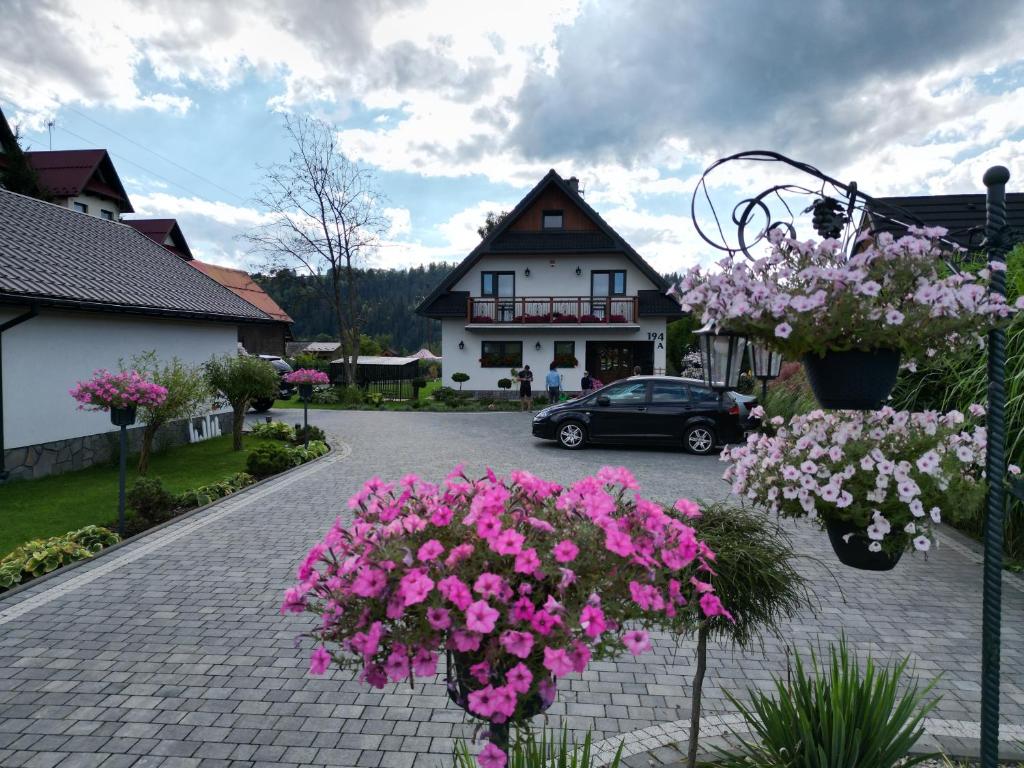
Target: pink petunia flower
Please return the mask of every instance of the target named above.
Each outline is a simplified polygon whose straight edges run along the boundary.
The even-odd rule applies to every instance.
[[[530,623],[532,628],[541,635],[548,636],[555,628],[561,624],[561,617],[551,614],[546,611],[537,611],[531,619]]]
[[[579,555],[579,548],[575,543],[569,540],[563,540],[556,545],[552,550],[555,560],[560,563],[568,563],[574,560]]]
[[[420,546],[417,555],[417,559],[422,562],[428,562],[433,560],[440,556],[445,550],[444,546],[436,539],[431,539]]]
[[[699,603],[702,611],[706,617],[721,616],[726,618],[731,621],[733,617],[730,612],[726,610],[718,596],[710,592],[702,594]]]
[[[451,625],[451,618],[448,610],[442,607],[431,607],[427,609],[426,617],[428,622],[433,629],[441,631],[448,629]]]
[[[460,610],[465,611],[472,601],[472,596],[470,592],[469,587],[456,576],[452,575],[441,580],[438,584],[438,588],[440,592],[447,600],[455,605]]]
[[[420,647],[414,656],[412,662],[414,675],[427,677],[435,675],[437,671],[438,655],[426,647]]]
[[[510,669],[506,676],[507,684],[519,693],[525,693],[529,691],[533,678],[532,674],[527,666],[520,662]]]
[[[501,634],[500,640],[501,644],[507,652],[521,659],[525,659],[529,656],[533,645],[534,639],[532,633],[509,630]]]
[[[331,656],[325,647],[321,646],[313,651],[310,660],[310,673],[316,675],[324,675],[331,662]]]
[[[505,529],[499,534],[489,540],[489,545],[492,550],[502,555],[517,555],[521,550],[526,537],[512,529]]]
[[[628,534],[613,528],[606,529],[605,548],[610,551],[623,557],[627,557],[634,552],[634,545],[632,540]]]
[[[505,592],[505,581],[501,576],[489,572],[485,572],[478,577],[474,583],[473,587],[473,591],[485,598],[495,597],[499,597]]]
[[[606,631],[607,627],[604,614],[600,607],[593,605],[586,605],[582,610],[580,616],[580,624],[587,636],[593,638],[597,637]]]
[[[422,571],[414,570],[406,574],[399,583],[398,593],[402,598],[406,607],[423,602],[434,587],[435,582]]]
[[[639,655],[652,649],[648,633],[642,630],[631,630],[624,634],[622,640],[627,649],[634,655]]]
[[[496,622],[500,614],[498,611],[490,607],[486,600],[478,600],[470,605],[465,612],[466,618],[466,626],[469,630],[485,634],[490,633],[494,628]]]
[[[544,655],[543,666],[551,672],[556,678],[564,676],[573,671],[573,664],[566,651],[560,648],[544,647]]]
[[[530,598],[523,596],[513,604],[513,609],[512,616],[515,621],[529,621],[533,616],[536,610]]]
[[[541,562],[534,548],[528,548],[520,551],[516,556],[514,567],[514,572],[530,575],[537,571],[541,567]]]
[[[505,768],[507,761],[507,757],[502,750],[492,743],[488,743],[478,755],[476,760],[481,768]]]

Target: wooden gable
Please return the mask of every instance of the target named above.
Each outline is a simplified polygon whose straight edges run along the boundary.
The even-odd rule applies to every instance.
[[[563,212],[564,231],[597,231],[599,227],[588,214],[581,209],[576,202],[555,185],[551,184],[539,194],[531,204],[509,224],[508,229],[514,231],[542,231],[542,218],[544,211],[559,210]]]

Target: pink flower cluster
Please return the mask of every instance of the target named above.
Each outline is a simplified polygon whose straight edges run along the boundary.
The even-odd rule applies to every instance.
[[[714,555],[689,524],[701,515],[697,504],[681,498],[671,509],[642,497],[636,480],[627,469],[606,467],[566,489],[523,471],[471,480],[457,467],[440,486],[409,475],[394,485],[374,477],[348,501],[355,518],[347,524],[339,520],[298,569],[299,584],[286,592],[282,612],[312,611],[321,618],[312,634],[320,643],[311,660],[311,671],[322,674],[332,660],[359,670],[364,681],[375,687],[420,676],[434,677],[441,653],[452,653],[473,682],[467,705],[472,714],[498,723],[522,718],[526,701],[553,701],[558,678],[583,671],[590,661],[628,651],[636,655],[651,650],[650,628],[684,631],[698,616],[730,616],[712,587]]]
[[[133,370],[124,372],[113,373],[105,369],[95,370],[91,379],[77,382],[69,392],[74,399],[79,402],[79,409],[107,411],[115,407],[133,407],[159,406],[166,400],[168,393],[167,389],[150,381],[137,371]]]
[[[713,270],[692,267],[670,291],[685,310],[701,313],[702,320],[769,342],[792,357],[825,350],[893,348],[915,355],[952,335],[973,336],[1015,313],[1002,296],[989,292],[984,282],[991,272],[987,268],[975,273],[949,273],[943,262],[951,253],[937,240],[947,232],[944,228],[910,228],[910,234],[895,240],[890,233],[881,233],[873,240],[862,236],[851,256],[842,252],[840,242],[829,238],[818,243],[785,238],[779,228],[770,232],[771,254],[755,261],[731,256],[719,262]],[[1015,307],[1024,307],[1024,298]]]
[[[324,372],[313,369],[298,369],[284,376],[287,383],[298,384],[326,385],[330,383],[329,376]]]
[[[787,426],[779,416],[771,422],[778,429],[775,435],[753,434],[745,446],[725,448],[721,459],[732,463],[724,474],[733,491],[787,517],[850,521],[863,529],[871,551],[913,549],[928,552],[934,540],[932,530],[946,514],[967,513],[984,497],[985,427],[967,423],[984,415],[983,406],[971,405],[969,418],[956,410],[948,413],[896,411],[887,407],[875,412],[818,410],[791,419]]]

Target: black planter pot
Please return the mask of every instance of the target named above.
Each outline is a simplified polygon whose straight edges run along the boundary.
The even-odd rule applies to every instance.
[[[301,399],[307,401],[311,399],[313,392],[313,384],[309,383],[298,383],[298,392]]]
[[[477,679],[470,674],[470,667],[479,660],[468,655],[456,652],[448,652],[446,659],[446,674],[447,690],[450,700],[473,717],[479,717],[468,710],[469,694],[484,687]],[[515,716],[514,721],[527,720],[543,712],[549,707],[551,702],[545,704],[539,695],[535,695],[525,702],[521,702]]]
[[[840,521],[826,520],[825,525],[833,549],[838,558],[843,564],[856,569],[872,571],[885,571],[892,570],[902,557],[902,549],[893,554],[886,552],[873,552],[868,549],[870,541],[861,528],[848,521]],[[850,533],[848,540],[843,539]]]
[[[896,381],[901,356],[899,350],[885,349],[871,350],[829,351],[822,357],[815,354],[808,354],[803,357],[802,362],[810,385],[820,405],[827,409],[878,410],[888,397]]]
[[[130,426],[134,424],[136,419],[136,406],[127,406],[125,407],[112,407],[110,410],[110,417],[112,425],[119,427],[124,426]]]

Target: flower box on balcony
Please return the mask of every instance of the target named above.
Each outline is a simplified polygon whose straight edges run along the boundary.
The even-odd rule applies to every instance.
[[[580,323],[600,323],[604,322],[602,318],[592,314],[585,314],[580,317]]]
[[[541,315],[524,315],[523,322],[528,323],[540,324],[541,323],[550,323],[552,318],[550,314],[543,314]]]
[[[480,323],[491,323],[495,322],[493,318],[488,316],[482,315],[473,315],[471,318],[471,323],[479,324]]]
[[[609,318],[609,322],[614,323],[626,323],[627,321],[626,316],[619,314],[612,314]]]
[[[553,318],[553,323],[575,323],[580,322],[576,315],[572,314],[557,314],[557,312]]]

